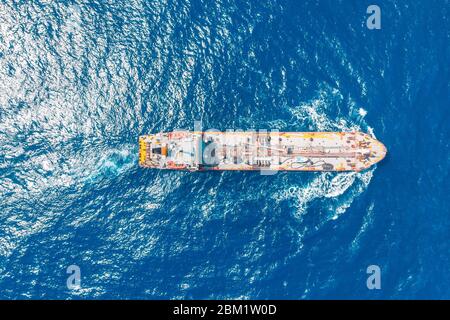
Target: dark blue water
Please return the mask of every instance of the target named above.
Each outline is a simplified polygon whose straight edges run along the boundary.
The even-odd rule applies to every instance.
[[[150,299],[171,298],[311,299],[324,298],[450,298],[449,123],[450,39],[449,2],[445,0],[427,1],[118,1],[0,1],[0,298],[140,298]],[[341,131],[358,130],[371,133],[388,147],[388,157],[374,168],[362,173],[278,173],[272,177],[248,172],[185,173],[144,170],[137,167],[137,138],[140,134],[193,128],[195,120],[202,120],[204,129],[277,129],[281,131]],[[381,6],[381,30],[368,30],[366,9],[371,3]],[[381,290],[368,290],[366,267],[375,264],[381,268]],[[70,289],[66,286],[69,265],[80,266],[82,287]]]

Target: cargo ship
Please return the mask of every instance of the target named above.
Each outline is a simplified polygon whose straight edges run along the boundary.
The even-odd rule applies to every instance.
[[[360,171],[366,169],[385,158],[387,150],[383,144],[369,135],[361,132],[254,132],[232,131],[228,132],[206,131],[176,131],[139,136],[139,166],[147,168],[181,170],[193,171],[226,170],[265,170],[288,171]]]

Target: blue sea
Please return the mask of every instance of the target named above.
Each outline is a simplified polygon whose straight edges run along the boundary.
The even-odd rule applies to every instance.
[[[374,0],[242,1],[170,0],[0,1],[0,299],[450,299],[450,147],[450,3],[446,0],[426,1]],[[279,172],[274,175],[262,175],[256,172],[224,172],[192,173],[144,169],[137,167],[138,135],[194,127],[194,121],[201,121],[204,129],[260,129],[286,131],[363,131],[385,143],[389,153],[383,161],[365,172],[331,173]],[[381,8],[381,29],[369,29],[366,24],[371,3]],[[368,266],[380,267],[380,289],[368,289]],[[70,287],[71,266],[79,269],[79,281]]]

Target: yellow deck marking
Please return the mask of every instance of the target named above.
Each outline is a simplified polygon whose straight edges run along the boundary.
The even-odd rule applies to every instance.
[[[141,165],[143,165],[145,164],[146,154],[146,144],[145,140],[140,138],[139,141],[139,161]]]

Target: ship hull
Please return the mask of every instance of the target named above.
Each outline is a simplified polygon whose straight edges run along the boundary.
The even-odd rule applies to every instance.
[[[359,171],[364,170],[385,158],[386,148],[382,143],[368,135],[360,132],[215,132],[200,132],[177,131],[173,132],[161,133],[139,136],[139,166],[147,168],[196,171],[257,171],[265,170],[284,171]]]

